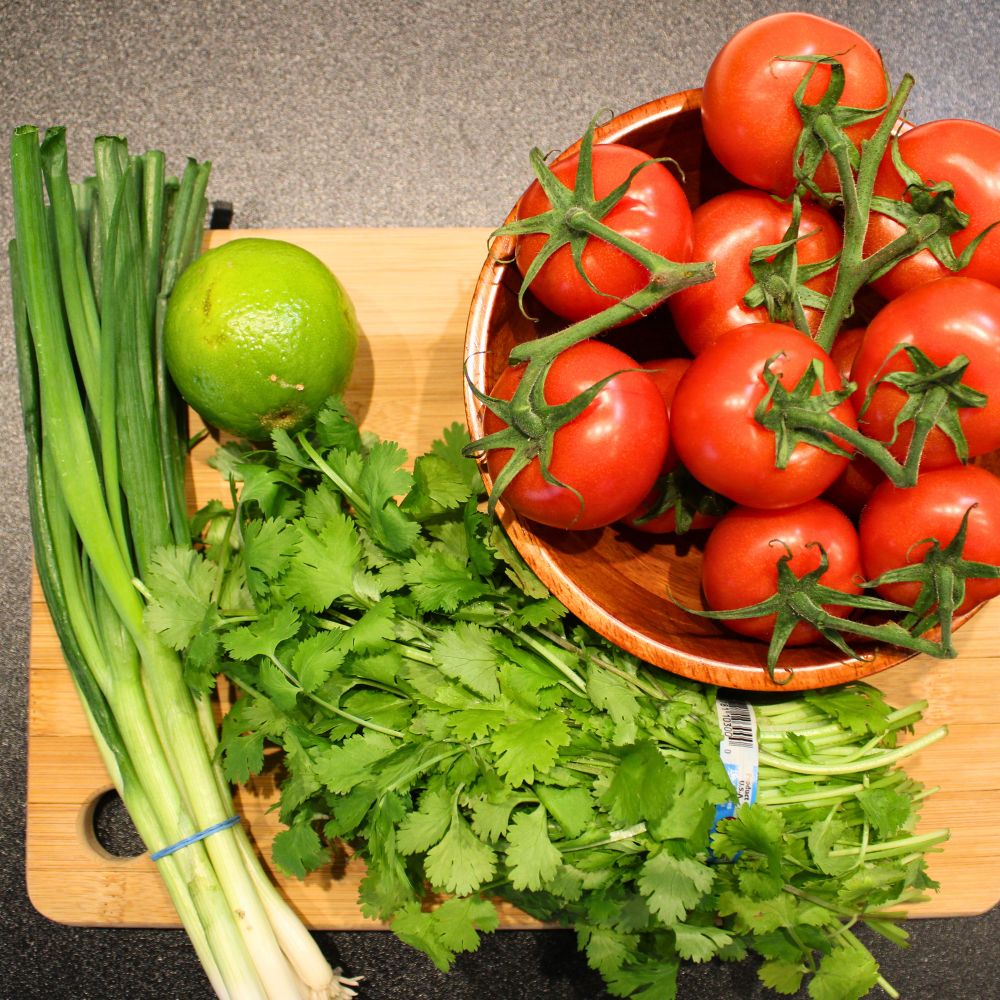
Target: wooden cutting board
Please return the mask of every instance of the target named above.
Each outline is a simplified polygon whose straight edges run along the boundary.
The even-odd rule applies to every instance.
[[[366,427],[400,442],[412,456],[422,451],[453,420],[463,421],[461,360],[467,309],[487,247],[487,229],[345,229],[268,231],[252,234],[295,241],[317,254],[338,275],[354,301],[365,334],[346,401]],[[36,579],[33,585],[29,693],[26,865],[29,897],[39,911],[55,921],[77,925],[178,926],[178,921],[153,863],[145,856],[118,859],[98,844],[93,828],[94,805],[111,788],[65,668]],[[1000,902],[1000,779],[993,755],[1000,729],[993,694],[1000,671],[1000,601],[995,601],[964,627],[958,635],[959,660],[944,662],[919,656],[874,678],[896,706],[925,698],[931,704],[919,733],[943,723],[950,727],[949,736],[908,762],[909,773],[939,791],[924,804],[921,829],[951,828],[951,841],[931,859],[930,872],[941,884],[941,892],[911,914],[920,917],[975,915]],[[258,846],[264,863],[307,924],[316,929],[376,929],[382,926],[362,918],[355,901],[362,868],[356,861],[321,870],[304,881],[282,878],[270,866],[270,845],[279,825],[267,811],[275,795],[273,775],[266,773],[252,787],[238,791],[235,804]],[[206,441],[193,456],[191,481],[198,504],[227,493],[206,460],[215,446]],[[504,927],[534,927],[538,923],[506,906],[500,913]],[[215,231],[206,236],[209,247],[249,233]]]

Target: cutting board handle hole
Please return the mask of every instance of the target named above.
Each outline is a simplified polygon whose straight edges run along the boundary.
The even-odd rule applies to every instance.
[[[136,857],[146,853],[146,848],[138,834],[118,793],[113,787],[98,791],[85,803],[81,812],[82,837],[96,853],[109,859],[126,859]]]

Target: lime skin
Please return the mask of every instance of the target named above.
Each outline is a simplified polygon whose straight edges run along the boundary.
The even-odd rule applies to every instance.
[[[276,428],[293,432],[305,426],[331,395],[340,395],[349,381],[361,333],[352,302],[336,277],[318,257],[301,247],[282,240],[246,237],[229,241],[200,255],[180,276],[167,305],[164,330],[164,351],[167,368],[182,397],[210,426],[253,441],[266,441]]]

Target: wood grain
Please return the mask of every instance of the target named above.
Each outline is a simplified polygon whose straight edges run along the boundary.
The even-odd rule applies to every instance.
[[[254,234],[294,240],[316,253],[337,273],[354,300],[365,335],[347,402],[368,428],[397,440],[413,455],[424,449],[450,421],[463,420],[462,351],[468,306],[486,251],[487,230],[416,229],[266,231]],[[68,676],[36,581],[33,589],[30,664],[26,864],[29,895],[38,910],[55,921],[82,925],[177,926],[177,918],[153,864],[145,856],[123,859],[108,855],[95,840],[92,822],[93,805],[110,786]],[[921,829],[951,828],[952,839],[931,861],[931,874],[941,882],[941,892],[913,916],[975,915],[1000,901],[1000,785],[991,751],[999,732],[991,693],[1000,669],[1000,603],[994,602],[962,629],[957,638],[959,660],[939,663],[920,656],[878,675],[877,683],[896,705],[926,698],[931,703],[919,732],[946,722],[950,736],[913,759],[907,769],[918,779],[942,789],[924,805]],[[355,901],[363,866],[346,858],[301,882],[272,875],[308,925],[318,929],[376,929],[382,926],[362,918]],[[269,870],[270,844],[279,826],[267,809],[274,797],[273,775],[266,772],[254,785],[237,793],[237,805]],[[204,463],[213,446],[206,441],[195,453],[190,471],[197,501],[226,494],[215,472]],[[503,927],[538,927],[537,922],[506,906],[501,913]],[[211,245],[243,234],[210,233]]]

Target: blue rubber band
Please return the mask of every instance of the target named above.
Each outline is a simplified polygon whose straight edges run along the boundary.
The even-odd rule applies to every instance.
[[[234,815],[227,819],[186,837],[172,845],[161,849],[150,855],[152,861],[157,861],[183,848],[206,838],[211,835],[233,827],[240,822],[240,815]]]

